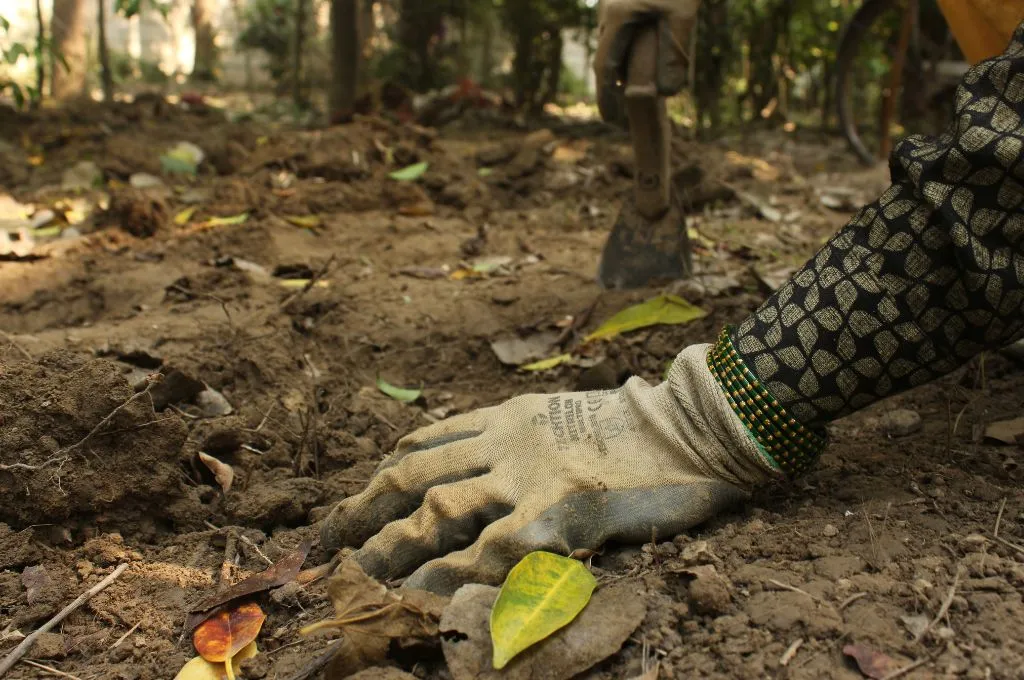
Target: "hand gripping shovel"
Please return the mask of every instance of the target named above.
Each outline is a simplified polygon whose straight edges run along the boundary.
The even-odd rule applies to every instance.
[[[676,195],[671,186],[670,161],[671,126],[667,114],[665,98],[658,96],[656,81],[658,38],[655,27],[638,32],[631,49],[624,95],[636,165],[634,193],[625,201],[602,253],[598,273],[598,281],[604,289],[623,289],[640,288],[688,277],[692,270],[686,226]]]

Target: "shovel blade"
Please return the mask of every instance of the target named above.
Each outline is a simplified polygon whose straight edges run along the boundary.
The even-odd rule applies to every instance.
[[[602,288],[615,290],[642,288],[687,278],[692,274],[690,245],[683,215],[674,196],[666,213],[656,220],[648,219],[638,212],[634,198],[631,194],[625,202],[602,252],[598,273],[598,280]]]

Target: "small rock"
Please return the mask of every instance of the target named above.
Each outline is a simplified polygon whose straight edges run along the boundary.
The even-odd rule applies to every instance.
[[[204,417],[217,417],[227,415],[233,412],[233,408],[226,398],[219,392],[208,387],[197,395],[195,401],[201,412]]]
[[[163,187],[164,183],[159,177],[146,173],[139,172],[132,174],[129,178],[129,183],[131,187],[138,189],[146,189],[150,188]]]
[[[102,183],[103,179],[103,174],[99,167],[93,161],[82,161],[63,171],[62,180],[61,188],[66,191],[87,190]]]
[[[834,525],[830,524],[826,524],[822,530],[822,535],[829,538],[837,536],[839,534],[839,530]]]
[[[696,612],[712,616],[719,616],[727,612],[731,607],[731,596],[729,584],[717,571],[713,565],[703,565],[687,569],[686,573],[695,576],[689,587],[689,598]]]
[[[38,636],[35,643],[32,648],[32,657],[40,659],[63,659],[67,654],[67,650],[64,637],[62,634],[47,632]]]
[[[907,409],[898,409],[893,411],[888,412],[881,417],[879,424],[882,432],[888,436],[893,437],[902,437],[915,433],[921,429],[922,425],[922,417],[915,411]]]

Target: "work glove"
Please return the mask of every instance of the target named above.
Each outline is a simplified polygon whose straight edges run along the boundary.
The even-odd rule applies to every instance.
[[[498,405],[454,417],[405,436],[375,474],[365,491],[340,503],[325,521],[321,534],[324,547],[362,546],[351,555],[369,574],[388,581],[413,572],[404,585],[449,594],[468,581],[496,585],[527,552],[543,550],[567,556],[581,550],[596,550],[607,541],[643,542],[655,536],[666,539],[704,521],[779,475],[731,408],[707,366],[708,345],[688,347],[676,359],[665,382],[655,388],[634,377],[618,390],[522,396]]]
[[[658,42],[656,74],[657,91],[660,96],[672,96],[681,90],[686,80],[689,55],[688,47],[701,0],[602,0],[599,9],[598,45],[593,66],[598,90],[598,104],[602,117],[609,122],[623,122],[620,97],[627,75],[629,56],[634,39],[641,29],[652,28],[657,30]]]

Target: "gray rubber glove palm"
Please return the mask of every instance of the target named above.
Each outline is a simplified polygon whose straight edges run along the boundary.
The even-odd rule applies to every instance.
[[[362,545],[352,556],[369,573],[386,580],[412,573],[405,585],[449,594],[465,582],[498,583],[526,553],[539,549],[567,555],[578,549],[597,549],[607,540],[644,541],[653,533],[666,538],[707,519],[777,474],[731,409],[706,366],[707,345],[690,347],[678,356],[665,383],[654,388],[636,377],[616,391],[524,396],[432,425],[401,439],[395,453],[385,460],[365,491],[338,504],[321,529],[325,546]]]

